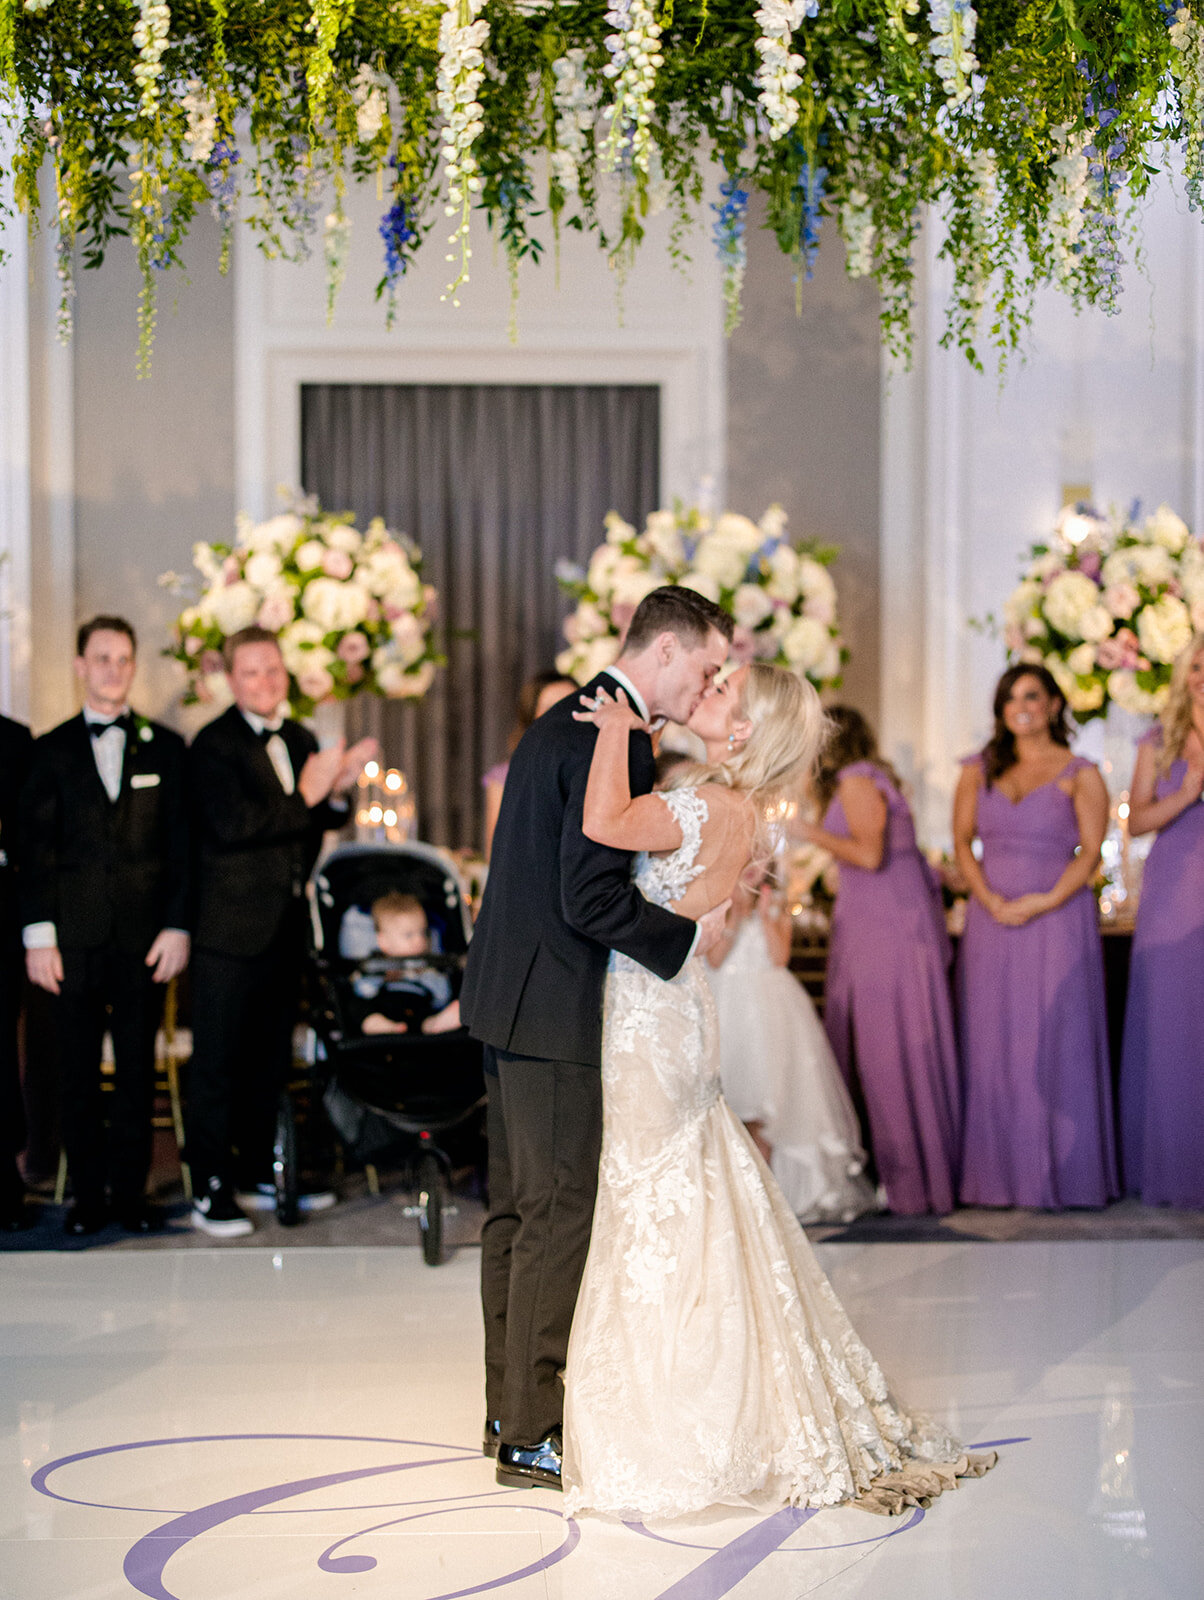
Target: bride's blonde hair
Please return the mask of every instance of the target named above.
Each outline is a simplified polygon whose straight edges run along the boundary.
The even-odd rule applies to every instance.
[[[1204,632],[1196,632],[1188,645],[1175,659],[1167,702],[1160,716],[1162,735],[1155,762],[1157,776],[1165,777],[1174,763],[1182,756],[1185,743],[1192,726],[1193,706],[1187,682],[1188,673],[1193,662],[1204,646]]]
[[[697,787],[710,782],[749,794],[763,816],[768,807],[798,788],[809,774],[830,732],[817,692],[807,680],[787,669],[753,662],[740,695],[740,712],[752,725],[748,739],[741,749],[720,763],[690,764],[671,775],[666,788]]]

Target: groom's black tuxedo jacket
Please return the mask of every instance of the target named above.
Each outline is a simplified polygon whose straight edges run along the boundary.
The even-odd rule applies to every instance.
[[[28,776],[21,797],[18,833],[20,902],[23,923],[53,921],[60,950],[114,949],[125,954],[143,955],[164,928],[189,929],[191,923],[188,827],[184,785],[185,746],[178,733],[140,717],[126,736],[121,786],[116,803],[109,799],[96,766],[90,730],[81,713],[35,740]]]
[[[236,706],[230,708],[198,732],[189,751],[189,781],[197,855],[197,909],[194,940],[197,948],[246,959],[264,954],[291,914],[302,910],[305,883],[317,857],[323,833],[346,823],[346,813],[323,803],[310,809],[299,792],[285,794],[264,744]],[[286,719],[280,730],[296,778],[309,755],[319,748],[313,734],[299,723]]]
[[[570,694],[531,725],[510,761],[482,906],[470,946],[461,999],[462,1018],[477,1039],[516,1054],[591,1065],[600,1064],[603,988],[609,950],[619,950],[664,979],[675,976],[687,958],[697,929],[694,922],[647,902],[631,883],[631,854],[594,844],[582,832],[583,802],[597,730],[572,718],[579,697]],[[633,795],[650,793],[655,775],[649,737],[637,732],[630,739],[629,774]],[[602,674],[582,691],[615,687],[614,679]]]

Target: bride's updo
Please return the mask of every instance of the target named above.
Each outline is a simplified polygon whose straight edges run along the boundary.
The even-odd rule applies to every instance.
[[[817,692],[807,680],[787,669],[754,662],[750,667],[740,698],[740,713],[753,724],[746,744],[721,763],[688,766],[673,775],[666,787],[674,788],[714,782],[749,794],[761,809],[798,789],[811,770],[830,731]]]

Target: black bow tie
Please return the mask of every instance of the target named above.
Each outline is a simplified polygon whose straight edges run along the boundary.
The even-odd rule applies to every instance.
[[[274,737],[280,735],[282,725],[272,727],[265,725],[257,731],[257,736],[262,743],[266,746],[269,741]]]
[[[130,713],[126,713],[108,722],[94,721],[89,720],[88,725],[92,738],[99,738],[111,728],[119,728],[129,736],[133,727],[133,718]]]

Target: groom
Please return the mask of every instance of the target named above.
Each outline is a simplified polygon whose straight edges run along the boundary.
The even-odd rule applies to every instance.
[[[703,953],[721,934],[725,906],[694,922],[644,900],[631,882],[631,856],[588,841],[582,830],[583,803],[596,729],[572,719],[579,698],[570,695],[532,724],[511,758],[480,916],[470,948],[461,997],[463,1022],[487,1046],[490,1209],[482,1236],[482,1298],[485,1324],[487,1412],[484,1451],[498,1457],[497,1480],[508,1485],[560,1486],[564,1364],[571,1321],[589,1243],[601,1140],[602,993],[609,951],[618,949],[665,980],[677,974],[692,953]],[[691,589],[669,585],[647,595],[634,614],[619,661],[582,690],[621,687],[642,717],[686,722],[725,659],[734,627],[730,615]],[[651,791],[654,773],[651,740],[641,731],[630,739],[630,787],[636,796]]]

